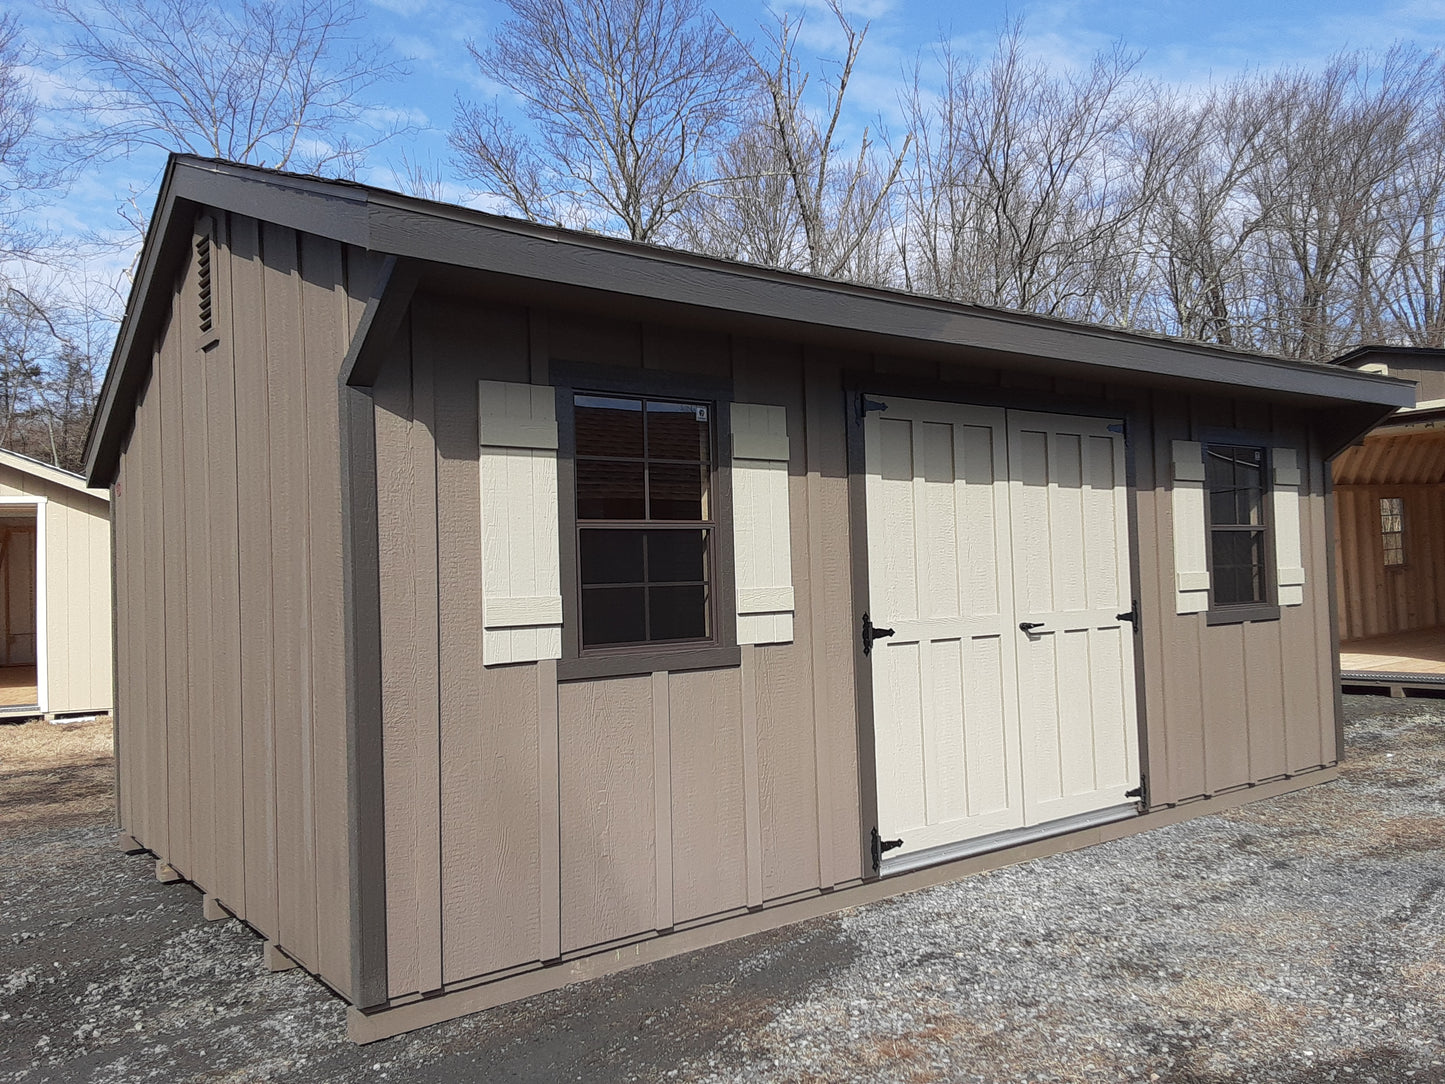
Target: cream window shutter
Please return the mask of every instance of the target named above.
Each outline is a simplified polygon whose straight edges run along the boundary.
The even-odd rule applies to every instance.
[[[1304,600],[1305,573],[1302,565],[1299,487],[1301,480],[1297,451],[1287,448],[1276,448],[1271,450],[1272,472],[1271,496],[1275,541],[1277,597],[1281,606],[1301,605]]]
[[[557,466],[557,429],[554,388],[529,384],[479,381],[479,416],[483,613],[483,665],[493,665],[560,658],[562,605],[560,592]]]
[[[1203,449],[1199,441],[1172,441],[1172,497],[1173,543],[1176,581],[1176,612],[1182,614],[1202,612],[1209,608],[1210,575],[1207,562]]]
[[[793,639],[794,598],[791,575],[790,528],[788,494],[788,467],[789,451],[785,407],[733,403],[731,409],[732,461],[732,511],[738,644],[787,643]]]

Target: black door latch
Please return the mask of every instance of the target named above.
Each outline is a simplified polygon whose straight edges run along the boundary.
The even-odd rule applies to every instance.
[[[1035,629],[1043,627],[1044,623],[1042,622],[1021,622],[1019,625],[1020,630],[1026,633],[1030,633]]]
[[[871,655],[872,644],[875,639],[895,636],[895,630],[891,628],[877,628],[873,625],[869,614],[865,612],[863,616],[862,636],[863,651],[865,656]]]
[[[880,872],[882,856],[885,852],[903,846],[903,840],[883,840],[876,825],[872,830],[871,837],[871,849],[873,870],[875,874]]]

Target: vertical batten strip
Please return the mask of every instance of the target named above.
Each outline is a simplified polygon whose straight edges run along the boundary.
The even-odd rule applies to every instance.
[[[555,660],[541,660],[536,667],[538,707],[538,764],[539,776],[538,799],[540,854],[539,885],[539,959],[545,961],[557,958],[561,952],[561,895],[559,741],[559,699]]]
[[[742,750],[747,890],[747,905],[752,909],[763,905],[763,865],[761,823],[761,795],[759,775],[758,738],[758,683],[756,647],[744,644],[741,649],[741,696]]]
[[[652,673],[651,690],[653,726],[653,774],[655,790],[654,807],[656,848],[656,929],[667,930],[673,926],[674,896],[672,825],[670,680],[668,671]]]

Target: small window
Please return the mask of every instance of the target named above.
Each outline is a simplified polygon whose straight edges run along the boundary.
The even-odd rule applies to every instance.
[[[1269,551],[1265,505],[1265,455],[1262,447],[1210,444],[1205,447],[1205,482],[1209,523],[1210,579],[1213,606],[1220,607],[1267,603]]]
[[[1383,547],[1384,567],[1403,567],[1405,563],[1403,499],[1398,497],[1380,499],[1381,532]]]
[[[577,543],[581,650],[665,643],[709,642],[715,638],[714,589],[715,578],[714,439],[712,404],[623,396],[578,394],[574,397]]]

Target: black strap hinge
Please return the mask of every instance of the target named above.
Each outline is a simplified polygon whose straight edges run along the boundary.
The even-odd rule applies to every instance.
[[[903,846],[903,840],[883,840],[877,826],[873,826],[871,834],[871,847],[872,865],[875,875],[881,871],[882,856],[885,852]]]
[[[1141,777],[1141,781],[1139,786],[1125,792],[1125,797],[1137,799],[1139,805],[1141,809],[1148,809],[1148,800],[1147,779]]]
[[[857,416],[860,421],[865,419],[867,414],[874,411],[882,412],[888,410],[888,405],[884,402],[868,398],[865,394],[860,393],[857,402]]]
[[[1106,427],[1108,431],[1124,436],[1127,441],[1127,422],[1118,422],[1116,423],[1109,423]]]

